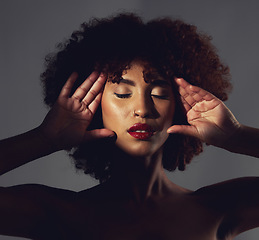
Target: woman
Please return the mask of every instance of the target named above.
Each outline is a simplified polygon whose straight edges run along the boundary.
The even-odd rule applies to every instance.
[[[1,174],[33,160],[60,150],[67,150],[75,160],[76,166],[100,180],[100,185],[80,192],[76,192],[39,185],[22,185],[0,189],[0,234],[21,236],[33,239],[211,239],[231,239],[239,233],[259,226],[259,207],[258,178],[247,178],[237,179],[205,187],[194,191],[183,188],[171,182],[164,173],[164,169],[173,170],[177,168],[183,170],[193,157],[202,151],[202,142],[224,148],[230,151],[258,157],[259,130],[241,125],[223,103],[227,98],[227,92],[230,88],[228,68],[221,63],[207,36],[197,33],[196,28],[180,21],[173,21],[169,19],[160,19],[144,24],[141,19],[132,14],[123,14],[109,19],[95,20],[88,24],[83,24],[81,30],[73,33],[71,39],[59,47],[59,52],[47,58],[47,67],[41,78],[45,87],[45,102],[52,107],[50,111],[40,126],[26,133],[1,141],[0,146],[1,153],[0,170]]]

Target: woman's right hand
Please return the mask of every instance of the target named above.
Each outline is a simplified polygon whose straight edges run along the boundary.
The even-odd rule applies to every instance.
[[[78,76],[77,73],[73,72],[63,87],[57,100],[39,128],[40,133],[52,146],[56,151],[64,149],[68,150],[76,146],[85,141],[93,139],[114,136],[114,132],[107,129],[97,129],[90,131],[86,131],[100,103],[102,94],[103,87],[106,81],[106,77],[105,75],[94,72],[79,86],[71,97],[70,96],[72,88]]]

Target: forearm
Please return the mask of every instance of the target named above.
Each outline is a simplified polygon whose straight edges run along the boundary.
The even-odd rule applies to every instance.
[[[241,125],[240,128],[230,139],[225,145],[224,148],[229,151],[242,154],[253,156],[259,158],[259,129],[253,128],[247,126]]]
[[[51,143],[48,142],[40,132],[38,127],[32,130],[17,136],[6,139],[0,141],[0,175],[5,173],[11,170],[36,159],[47,155],[54,152],[55,150]]]

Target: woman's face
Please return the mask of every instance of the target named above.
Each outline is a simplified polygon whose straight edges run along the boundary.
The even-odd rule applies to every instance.
[[[103,121],[104,127],[116,132],[117,136],[116,145],[125,152],[134,156],[151,156],[161,149],[168,136],[166,131],[172,124],[175,108],[175,99],[173,93],[172,87],[170,82],[165,80],[158,76],[149,83],[144,82],[143,74],[144,68],[140,63],[133,63],[131,68],[123,74],[120,83],[113,83],[108,80],[105,86],[101,103]]]

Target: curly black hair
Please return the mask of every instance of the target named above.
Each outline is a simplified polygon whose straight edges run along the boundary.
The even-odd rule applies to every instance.
[[[70,39],[57,45],[58,51],[46,56],[46,70],[41,75],[45,96],[44,100],[47,105],[53,106],[65,82],[72,72],[78,72],[79,76],[74,87],[74,91],[93,70],[102,72],[112,77],[112,81],[119,82],[121,78],[123,71],[129,68],[131,63],[137,60],[147,63],[145,67],[144,77],[147,81],[154,68],[163,77],[170,80],[175,87],[173,78],[182,77],[191,84],[201,87],[210,92],[223,101],[227,99],[228,93],[231,88],[229,68],[221,62],[215,48],[211,42],[211,37],[198,31],[196,26],[188,24],[180,20],[173,20],[169,18],[161,18],[145,22],[138,16],[132,13],[123,13],[108,18],[98,19],[93,19],[82,24],[80,30],[73,32]],[[90,174],[101,182],[105,182],[111,176],[112,164],[112,154],[115,144],[110,140],[104,139],[94,142],[81,144],[70,154],[74,159],[76,168],[84,170],[85,174]],[[202,152],[203,147],[201,141],[193,137],[172,133],[164,144],[163,165],[165,169],[172,171],[176,169],[183,170],[193,157]],[[178,93],[176,101],[177,101],[174,120],[174,124],[188,124]],[[101,108],[99,107],[89,128],[89,129],[102,128]]]

